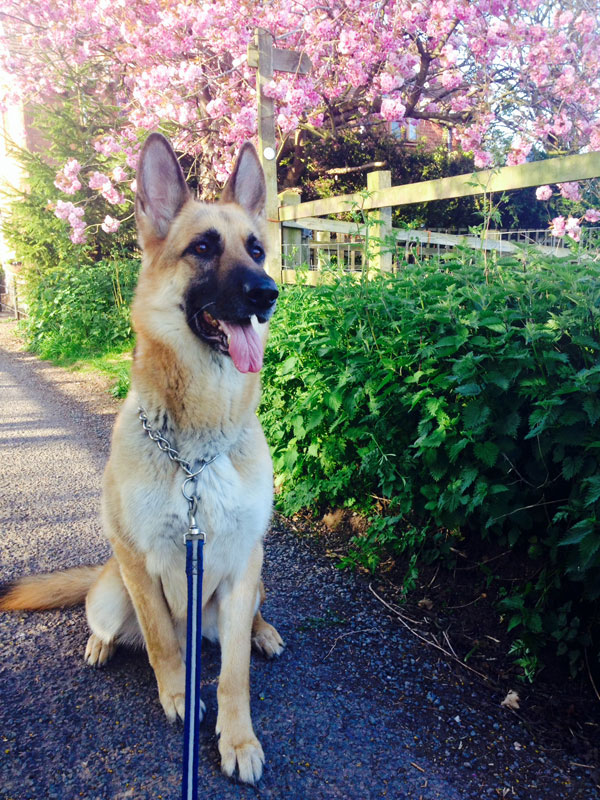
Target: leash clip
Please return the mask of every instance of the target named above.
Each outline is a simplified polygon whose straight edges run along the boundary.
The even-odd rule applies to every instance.
[[[184,544],[195,541],[201,541],[204,543],[206,540],[206,532],[200,530],[197,525],[195,517],[195,513],[197,505],[195,497],[194,500],[190,500],[190,505],[188,513],[188,529],[184,534],[183,538]]]
[[[198,541],[206,542],[206,532],[199,530],[195,523],[194,526],[189,528],[189,530],[184,534],[183,539],[185,545],[189,542]]]

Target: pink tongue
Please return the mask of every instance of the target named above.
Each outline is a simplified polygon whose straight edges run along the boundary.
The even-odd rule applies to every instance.
[[[219,320],[220,326],[229,337],[229,353],[237,369],[243,373],[260,371],[263,364],[263,343],[251,324],[242,325]]]

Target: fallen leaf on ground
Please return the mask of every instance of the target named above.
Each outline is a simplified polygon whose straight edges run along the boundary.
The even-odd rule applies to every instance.
[[[501,702],[501,706],[507,707],[512,710],[518,710],[520,707],[520,699],[518,693],[511,689],[507,694],[504,700]]]

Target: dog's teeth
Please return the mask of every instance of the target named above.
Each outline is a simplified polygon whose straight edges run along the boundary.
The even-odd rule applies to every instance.
[[[205,311],[203,315],[204,319],[205,322],[214,328],[219,328],[219,323],[210,313]]]

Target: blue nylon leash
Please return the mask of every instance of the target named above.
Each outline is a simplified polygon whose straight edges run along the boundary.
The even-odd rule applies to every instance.
[[[187,601],[186,672],[186,681],[182,792],[182,800],[198,800],[198,764],[201,699],[200,695],[201,677],[202,600],[203,558],[203,549],[207,534],[198,528],[196,518],[198,499],[196,480],[208,464],[215,460],[216,456],[209,461],[202,461],[199,469],[194,472],[190,471],[182,486],[182,492],[188,503],[188,529],[183,538],[186,548]],[[192,491],[188,492],[188,483],[194,487]]]
[[[184,536],[186,548],[186,565],[188,600],[187,623],[185,712],[182,794],[182,800],[196,800],[198,793],[198,765],[200,716],[201,652],[202,592],[204,532],[199,531],[192,516],[193,525]]]

